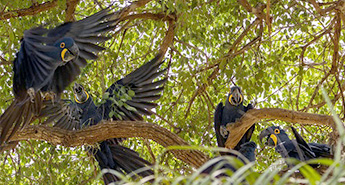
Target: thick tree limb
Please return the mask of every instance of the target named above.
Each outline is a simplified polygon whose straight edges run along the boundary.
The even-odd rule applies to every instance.
[[[324,15],[325,14],[324,10],[320,8],[319,4],[314,0],[308,0],[314,7],[319,14]]]
[[[66,4],[66,15],[65,22],[75,21],[75,19],[74,15],[76,7],[80,0],[69,0],[71,1],[67,1]]]
[[[43,4],[34,5],[28,8],[16,10],[13,10],[5,12],[0,12],[0,20],[3,20],[11,18],[25,16],[30,15],[34,15],[41,12],[48,10],[56,6],[57,4],[57,0],[53,0],[53,1],[42,3]]]
[[[33,139],[36,140],[46,141],[54,145],[60,145],[69,147],[80,146],[86,144],[90,145],[111,138],[122,138],[139,137],[151,139],[165,147],[176,145],[180,145],[185,146],[189,144],[177,135],[162,127],[156,124],[148,123],[140,121],[106,121],[106,122],[77,131],[69,131],[62,129],[44,126],[43,125],[35,126],[28,126],[14,136],[10,141],[17,141]],[[209,158],[201,152],[196,150],[171,150],[175,157],[195,167],[199,167],[206,162]]]
[[[174,20],[170,20],[169,23],[169,27],[166,33],[166,36],[164,38],[160,47],[160,51],[165,54],[170,45],[172,44],[175,33],[175,26],[176,28],[175,22]]]
[[[254,109],[250,110],[243,115],[241,119],[234,124],[228,124],[227,129],[230,133],[230,134],[225,144],[227,148],[234,148],[247,130],[255,123],[263,119],[273,119],[280,120],[288,122],[295,123],[310,125],[321,125],[334,126],[334,122],[332,117],[328,115],[315,114],[295,111],[277,108],[265,108],[261,109]]]

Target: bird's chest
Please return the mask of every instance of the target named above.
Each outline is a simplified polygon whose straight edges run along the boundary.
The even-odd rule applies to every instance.
[[[99,113],[98,112],[97,107],[92,103],[89,104],[81,107],[83,114],[82,112],[81,121],[81,125],[85,126],[89,126],[94,125],[100,122],[102,119]]]
[[[102,119],[101,115],[98,113],[97,109],[89,109],[84,115],[83,113],[82,120],[82,124],[85,125],[89,125],[89,126],[98,124]]]
[[[286,141],[284,142],[283,142],[277,145],[275,149],[278,153],[280,153],[283,158],[290,158],[288,157],[298,158],[298,156],[297,151],[295,145],[291,142],[293,141]]]
[[[222,114],[222,122],[223,124],[236,122],[239,118],[241,118],[244,113],[244,109],[243,106],[241,107],[232,107],[230,108],[224,107]]]

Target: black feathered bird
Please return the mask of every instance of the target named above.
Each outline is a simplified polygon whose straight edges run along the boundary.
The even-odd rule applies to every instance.
[[[21,43],[21,47],[13,63],[13,88],[15,99],[0,117],[0,128],[1,130],[0,145],[9,140],[14,133],[32,121],[33,117],[38,115],[41,109],[44,96],[48,95],[53,99],[58,100],[62,92],[80,73],[81,68],[87,64],[86,59],[97,59],[96,53],[102,51],[104,48],[95,44],[103,42],[110,38],[99,35],[113,29],[116,25],[117,19],[109,20],[115,14],[109,14],[109,7],[95,14],[76,22],[69,22],[52,29],[46,29],[42,27],[33,28],[25,31]]]
[[[214,126],[217,139],[218,146],[221,147],[225,147],[225,143],[229,135],[228,131],[226,129],[226,125],[228,124],[232,124],[242,117],[244,113],[248,111],[249,109],[253,109],[253,106],[249,103],[248,106],[244,106],[243,103],[243,95],[240,88],[236,86],[232,87],[231,88],[224,107],[222,102],[217,105],[214,115]],[[239,150],[241,145],[245,143],[250,141],[252,134],[253,133],[255,129],[255,125],[252,125],[243,136],[236,146],[235,145],[234,150]]]
[[[226,157],[222,156],[209,160],[212,164],[200,173],[209,174],[210,174],[216,170],[230,170],[234,172],[238,170],[237,169],[236,165],[232,164]],[[237,155],[237,158],[243,162],[243,164],[247,164],[248,160],[250,162],[254,162],[256,159],[255,155],[255,151],[257,146],[255,142],[251,141],[241,145],[239,150],[237,151],[242,155]]]
[[[98,106],[95,105],[91,96],[86,91],[82,85],[74,83],[74,90],[75,102],[70,103],[67,107],[62,102],[59,104],[52,104],[43,108],[41,117],[49,116],[45,123],[55,122],[54,126],[66,129],[79,129],[79,128],[97,124],[102,120],[143,120],[142,115],[152,115],[151,109],[157,106],[158,104],[151,102],[160,98],[160,93],[163,89],[166,78],[155,80],[167,70],[165,69],[161,70],[159,66],[163,63],[161,60],[163,56],[159,53],[155,58],[116,82],[109,87],[106,91],[107,100]],[[119,146],[121,138],[115,138],[101,142],[99,148],[88,149],[96,158],[100,165],[101,169],[107,168],[128,173],[143,167],[150,165],[150,163],[139,157],[137,153],[127,148]],[[107,173],[104,178],[106,184],[118,180],[115,176]],[[152,170],[148,170],[138,174],[142,176],[147,176],[153,174]]]
[[[284,129],[282,129],[278,126],[271,126],[261,132],[259,136],[261,142],[263,138],[267,138],[265,144],[272,147],[275,147],[275,150],[284,158],[295,158],[301,161],[305,161],[311,159],[322,157],[329,158],[333,157],[330,146],[325,144],[313,143],[307,143],[294,127],[291,128],[295,136],[296,140],[291,140],[287,134]]]

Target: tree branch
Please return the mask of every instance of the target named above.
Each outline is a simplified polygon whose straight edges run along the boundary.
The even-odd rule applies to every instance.
[[[234,148],[248,129],[255,123],[263,119],[273,119],[280,120],[292,123],[296,123],[310,125],[314,124],[317,125],[321,125],[334,126],[334,122],[332,116],[326,115],[308,113],[289,110],[277,108],[264,108],[262,109],[254,109],[250,110],[243,115],[241,119],[234,124],[228,124],[227,129],[230,133],[230,134],[225,144],[227,148]]]
[[[170,20],[169,23],[169,27],[166,33],[166,35],[163,40],[161,45],[160,46],[160,51],[165,54],[170,45],[173,43],[173,39],[175,34],[175,29],[176,27],[175,22],[174,20]]]
[[[65,22],[68,22],[75,21],[74,13],[77,5],[78,4],[80,0],[69,0],[71,1],[67,1],[66,4],[66,15]]]
[[[117,14],[115,14],[113,15],[115,16],[110,19],[119,19],[119,21],[122,21],[128,14],[134,10],[139,7],[141,7],[145,5],[151,1],[153,0],[140,0],[138,1],[132,2],[130,5],[120,10],[121,11]]]
[[[34,5],[28,8],[16,10],[13,10],[5,12],[0,12],[0,20],[10,19],[11,18],[25,16],[30,15],[34,15],[41,12],[48,10],[56,6],[57,4],[57,0],[53,0],[53,1],[42,3],[43,4]]]
[[[334,38],[332,39],[333,41],[334,47],[333,51],[332,66],[330,72],[332,74],[336,73],[337,69],[337,64],[339,56],[339,40],[341,32],[341,12],[337,11],[336,20],[336,22],[334,28]]]
[[[157,14],[147,12],[146,13],[134,14],[129,15],[123,18],[123,22],[125,20],[144,19],[161,20],[167,21],[167,20],[169,21],[174,20],[177,18],[172,14],[156,13]]]
[[[176,145],[189,146],[189,144],[177,135],[162,127],[156,124],[139,121],[108,121],[77,131],[72,131],[40,125],[38,126],[26,126],[22,131],[18,132],[10,141],[18,141],[31,139],[36,140],[46,141],[54,145],[60,145],[68,147],[79,146],[87,144],[91,145],[91,144],[113,138],[122,138],[139,137],[151,139],[165,147]],[[177,158],[195,167],[199,167],[209,159],[205,154],[200,151],[194,150],[172,150],[173,155]]]

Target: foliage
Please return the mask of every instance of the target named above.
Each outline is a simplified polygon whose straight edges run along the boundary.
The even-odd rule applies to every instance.
[[[263,9],[263,18],[259,18],[241,5],[242,0],[189,0],[163,0],[153,1],[137,9],[133,13],[138,14],[147,12],[177,15],[174,43],[169,47],[165,66],[170,64],[169,79],[161,98],[156,102],[160,105],[155,109],[156,114],[145,119],[169,129],[194,146],[216,146],[213,128],[213,114],[215,106],[225,99],[230,87],[235,83],[243,89],[247,103],[254,103],[256,108],[275,107],[321,114],[331,114],[320,91],[321,85],[331,100],[335,112],[343,122],[345,109],[343,69],[344,51],[339,47],[339,56],[335,57],[336,44],[343,45],[344,31],[340,30],[339,39],[336,33],[337,17],[344,16],[341,10],[333,9],[321,15],[312,3],[297,0],[263,1],[248,0],[251,7],[270,2],[270,10]],[[29,141],[23,142],[13,151],[9,151],[0,155],[0,182],[11,184],[100,184],[102,179],[96,176],[100,171],[81,147],[69,148],[54,146],[44,142]],[[77,79],[99,102],[106,88],[111,84],[153,57],[158,50],[168,27],[168,22],[163,20],[137,18],[120,22],[122,29],[112,31],[113,38],[105,44],[108,49],[103,52],[98,60],[90,63]],[[1,19],[1,13],[13,10],[28,8],[35,2],[41,4],[46,1],[16,0],[10,1],[0,0],[0,45],[0,87],[1,91],[0,106],[3,112],[13,99],[12,86],[12,68],[11,64],[20,46],[20,40],[25,30],[42,24],[49,27],[53,27],[62,23],[66,15],[66,0],[60,1],[54,7],[31,16],[15,16],[9,19]],[[161,179],[160,183],[177,182],[199,182],[205,184],[218,180],[214,178],[196,176],[192,173],[195,169],[176,159],[161,146],[153,142],[138,138],[126,140],[124,144],[139,152],[141,156],[149,160],[159,162],[156,168],[163,168],[164,174],[156,173]],[[260,145],[253,174],[258,179],[257,184],[269,184],[272,180],[278,184],[282,182],[294,182],[289,172],[280,177],[274,174],[282,165],[273,149]],[[327,143],[331,129],[325,126],[321,127],[296,125],[308,142]],[[99,2],[81,0],[76,7],[75,16],[77,20],[100,10]],[[319,174],[302,164],[299,171],[305,171],[312,176],[304,176],[308,183],[315,184],[318,179],[324,182],[336,184],[338,179],[328,179],[327,174]],[[270,125],[281,125],[287,128],[291,123],[266,120],[259,123],[252,139],[258,144],[257,134]],[[340,160],[340,153],[334,164],[329,161],[317,161],[333,167],[333,176],[343,177],[344,165]],[[113,3],[117,11],[130,3],[126,0],[114,1],[107,0],[101,3],[103,8]],[[337,4],[327,0],[318,5],[323,9]],[[72,98],[72,90],[70,86],[65,92],[64,98]],[[335,59],[336,73],[330,73]],[[218,154],[214,152],[208,152],[212,158]]]

